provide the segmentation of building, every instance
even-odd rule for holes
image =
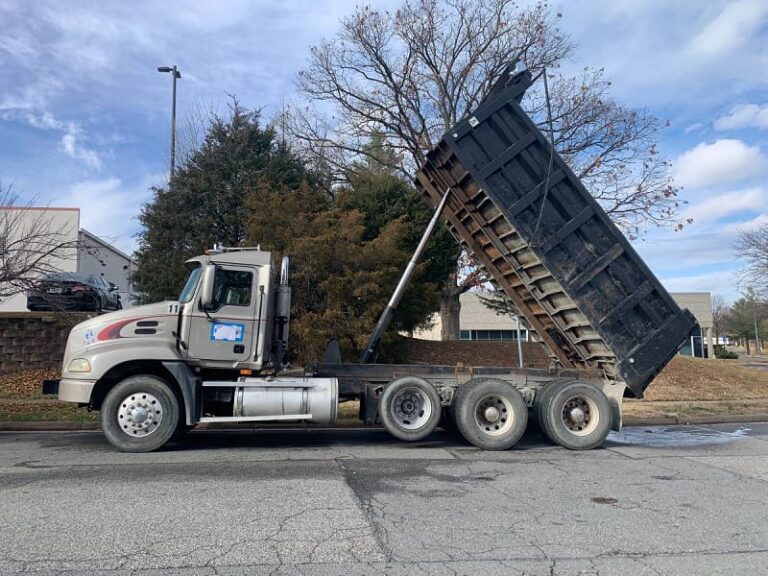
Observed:
[[[118,286],[120,296],[124,307],[131,307],[133,291],[128,279],[135,266],[132,258],[102,239],[87,231],[80,228],[80,210],[76,208],[54,207],[0,207],[0,243],[10,244],[30,236],[36,229],[45,231],[40,237],[59,244],[67,244],[66,248],[58,252],[55,259],[51,259],[48,267],[64,272],[72,272],[99,275]],[[19,312],[26,311],[26,293],[19,293],[0,301],[0,312]]]
[[[121,300],[124,308],[132,307],[135,293],[129,279],[129,274],[135,270],[136,265],[134,259],[102,239],[84,229],[79,229],[77,272],[89,274],[100,275],[117,285]]]
[[[523,321],[518,328],[516,316],[497,314],[483,303],[480,298],[481,293],[473,292],[468,292],[460,295],[461,308],[460,313],[460,340],[517,340],[517,329],[520,328],[521,340],[529,341],[529,333]],[[432,319],[432,327],[427,330],[414,331],[413,337],[428,340],[440,340],[441,324],[439,315],[435,314]]]
[[[691,332],[688,343],[684,344],[680,351],[682,355],[714,358],[713,341],[713,321],[711,292],[683,292],[679,293],[671,293],[671,295],[681,308],[687,308],[694,316],[700,325]]]
[[[498,315],[481,301],[482,293],[470,292],[461,295],[460,330],[461,340],[515,340],[517,332],[517,319],[511,315]],[[690,334],[689,341],[680,349],[680,354],[701,357],[715,357],[711,349],[713,321],[712,312],[711,294],[707,292],[687,292],[685,293],[670,293],[674,300],[683,308],[688,308],[693,314],[700,325]],[[441,327],[440,316],[435,314],[431,329],[417,331],[412,335],[416,338],[430,340],[440,340]],[[525,325],[521,322],[521,340],[535,340],[535,333],[526,329]]]

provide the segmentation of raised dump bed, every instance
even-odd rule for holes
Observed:
[[[511,78],[504,88],[499,87],[473,114],[449,130],[430,154],[417,176],[417,184],[434,206],[449,189],[452,193],[443,214],[454,235],[515,304],[564,369],[599,370],[608,379],[624,381],[633,397],[641,397],[648,384],[675,354],[697,323],[689,310],[681,310],[605,212],[557,153],[552,153],[548,140],[518,103],[531,83],[530,73],[525,72]]]

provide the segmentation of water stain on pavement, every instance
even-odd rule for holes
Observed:
[[[721,431],[709,428],[697,427],[674,427],[652,426],[627,428],[619,432],[613,432],[609,435],[608,442],[622,445],[670,448],[674,447],[687,448],[685,447],[725,444],[749,437],[750,428],[742,428],[732,431]]]

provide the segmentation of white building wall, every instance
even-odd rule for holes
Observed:
[[[517,323],[515,317],[510,315],[498,315],[481,301],[480,296],[486,296],[490,295],[474,292],[468,292],[460,295],[461,308],[459,325],[461,330],[517,330]],[[414,332],[413,337],[426,340],[441,340],[441,323],[439,314],[434,314],[432,318],[432,327],[427,330],[419,330]],[[523,341],[527,338],[524,324],[520,324],[523,332]]]
[[[9,241],[21,238],[32,229],[46,229],[58,243],[77,241],[80,217],[80,212],[78,208],[24,207],[0,207],[0,227],[4,230],[8,229]],[[73,248],[62,251],[62,257],[51,261],[51,266],[63,272],[77,272],[77,251],[73,243]],[[12,312],[27,311],[26,304],[26,294],[21,293],[0,301],[0,312]]]
[[[469,292],[461,295],[460,330],[515,330],[517,326],[515,316],[499,315],[485,305],[479,298],[485,294],[474,292]],[[700,325],[705,335],[711,338],[712,316],[711,293],[707,292],[688,292],[684,293],[670,293],[673,299],[683,308],[687,308],[693,313]],[[413,337],[428,340],[440,340],[441,326],[439,314],[434,314],[432,320],[432,327],[427,330],[414,331]],[[531,332],[531,339],[535,339],[535,333]]]
[[[135,269],[135,263],[129,256],[93,234],[85,230],[80,230],[79,238],[80,244],[77,272],[95,275],[99,275],[118,286],[120,296],[124,309],[132,306],[133,289],[129,281],[129,274]]]

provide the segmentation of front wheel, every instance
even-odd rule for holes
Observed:
[[[452,407],[455,422],[459,431],[469,443],[486,450],[506,450],[516,444],[525,432],[528,419],[527,405],[521,393],[512,385],[502,380],[488,378],[471,380],[459,386],[454,396]]]
[[[101,418],[102,430],[110,443],[123,452],[149,452],[159,449],[173,437],[177,430],[180,417],[180,408],[177,396],[164,380],[150,375],[131,376],[120,382],[108,392],[101,407]]]
[[[611,427],[612,416],[609,401],[603,392],[595,386],[574,380],[561,380],[552,382],[545,386],[540,401],[536,407],[540,424],[545,434],[555,443],[572,450],[588,450],[601,445],[607,437]]]
[[[441,400],[434,386],[427,381],[417,377],[404,377],[391,382],[385,389],[381,396],[379,404],[379,411],[382,422],[390,433],[397,438],[406,441],[418,441],[429,435],[439,423],[441,414]]]

